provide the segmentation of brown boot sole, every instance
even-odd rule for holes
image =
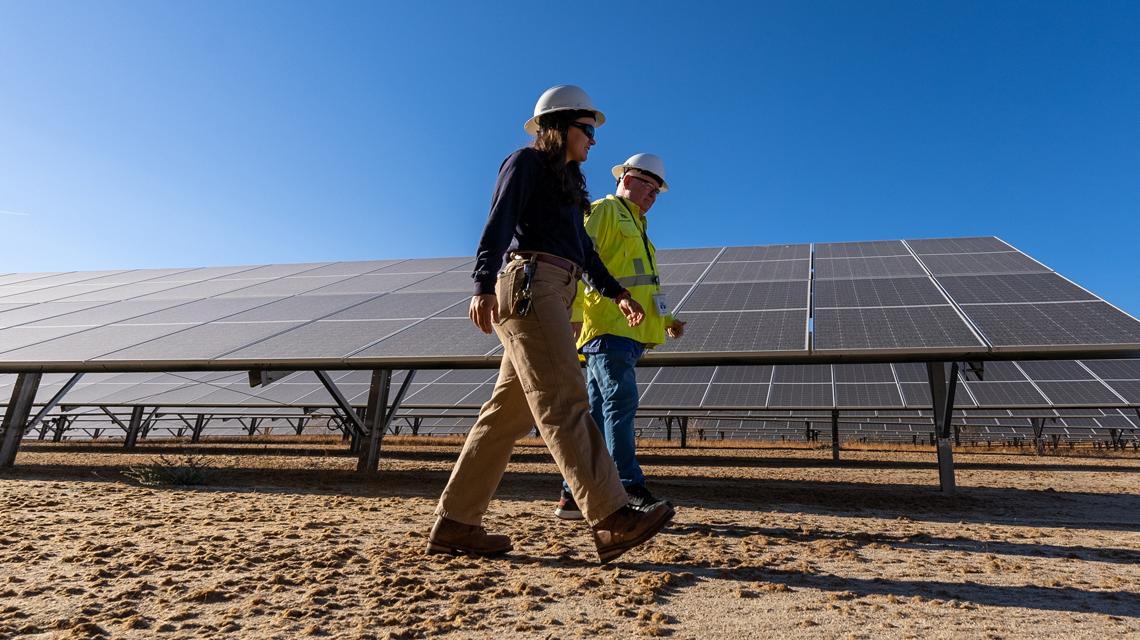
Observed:
[[[598,548],[598,553],[601,564],[606,564],[617,558],[629,550],[645,542],[654,536],[670,522],[675,514],[675,510],[671,506],[659,521],[655,523],[640,536],[634,539],[604,550]]]
[[[472,555],[488,557],[501,555],[512,550],[514,546],[508,546],[502,549],[488,550],[477,550],[469,548],[438,543],[429,541],[426,550],[426,554],[431,554]]]

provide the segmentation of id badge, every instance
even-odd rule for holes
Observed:
[[[652,295],[653,301],[659,315],[664,316],[668,315],[668,303],[666,295],[661,292],[659,292]]]

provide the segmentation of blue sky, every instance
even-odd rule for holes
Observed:
[[[941,2],[573,3],[560,7],[533,3],[23,2],[0,2],[0,272],[318,261],[473,254],[498,166],[505,154],[528,141],[521,127],[538,95],[551,84],[576,83],[588,89],[608,118],[585,170],[594,196],[609,192],[608,168],[634,152],[652,151],[665,157],[672,188],[654,208],[652,235],[660,248],[996,234],[1135,315],[1140,314],[1137,256],[1140,227],[1140,2]]]

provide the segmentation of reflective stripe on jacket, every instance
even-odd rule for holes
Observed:
[[[596,337],[607,334],[628,337],[651,348],[666,341],[665,329],[672,321],[672,317],[660,315],[653,298],[660,290],[655,250],[647,235],[647,221],[635,203],[610,195],[591,204],[591,213],[586,216],[585,227],[593,242],[597,252],[607,269],[645,310],[645,319],[638,327],[630,327],[617,305],[594,290],[579,284],[579,293],[574,302],[571,320],[584,323],[577,344],[578,348]]]

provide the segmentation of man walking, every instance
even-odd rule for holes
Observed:
[[[645,479],[635,454],[634,420],[639,400],[634,367],[646,349],[662,344],[667,336],[678,339],[683,333],[685,324],[669,315],[670,307],[661,290],[654,247],[647,235],[647,215],[659,195],[667,190],[663,160],[655,155],[641,152],[611,170],[617,181],[615,193],[593,203],[584,223],[599,256],[608,269],[646,311],[644,321],[633,328],[599,292],[581,285],[573,307],[572,324],[577,336],[577,346],[586,359],[587,388],[594,421],[604,433],[607,448],[614,459],[631,507],[647,511],[660,502],[645,486]],[[577,520],[583,516],[564,481],[560,502],[554,513],[562,519]]]

